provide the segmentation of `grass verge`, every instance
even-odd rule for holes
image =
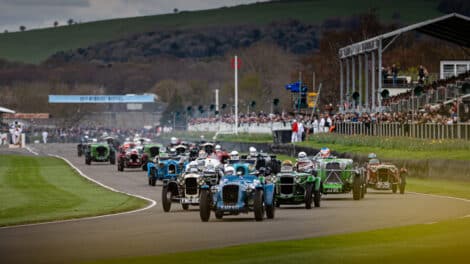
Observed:
[[[110,191],[91,182],[82,177],[62,160],[56,158],[7,155],[0,155],[0,226],[15,225],[20,224],[77,218],[81,217],[101,215],[126,211],[143,207],[147,204],[147,201],[130,196]]]

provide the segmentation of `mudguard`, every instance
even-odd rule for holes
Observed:
[[[273,205],[274,195],[274,184],[268,184],[264,185],[264,190],[263,195],[264,193],[264,201],[266,205]]]
[[[151,175],[150,172],[152,167],[157,169],[158,172],[158,170],[153,162],[148,162],[147,165],[147,175],[150,179]]]
[[[315,185],[314,186],[314,190],[316,191],[320,191],[321,185],[321,177],[319,176],[316,177],[312,176],[314,178],[313,181]]]
[[[315,181],[315,176],[311,175],[309,175],[306,180],[307,183],[311,183]]]

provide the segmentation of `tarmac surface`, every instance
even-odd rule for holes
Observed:
[[[148,186],[145,172],[139,169],[129,169],[119,173],[115,165],[93,163],[85,166],[84,157],[77,157],[76,145],[71,144],[32,145],[32,150],[42,155],[58,155],[67,159],[89,177],[118,190],[146,197],[157,201],[156,206],[140,212],[87,219],[81,219],[70,221],[0,228],[0,249],[1,263],[69,263],[111,258],[132,257],[184,251],[188,251],[257,242],[306,238],[416,224],[431,224],[439,221],[470,215],[470,202],[462,200],[411,193],[402,195],[384,191],[369,191],[363,200],[353,201],[352,194],[323,196],[321,207],[307,210],[301,206],[283,206],[275,211],[275,219],[255,223],[253,213],[234,216],[227,216],[222,220],[216,220],[213,213],[208,223],[200,222],[198,207],[190,207],[190,211],[183,211],[181,205],[173,203],[170,213],[164,213],[161,204],[161,182],[155,187]],[[1,149],[0,154],[5,154]]]

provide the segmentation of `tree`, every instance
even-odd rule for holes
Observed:
[[[4,33],[8,33],[8,30],[4,30]]]
[[[174,13],[178,13],[179,9],[178,11],[178,8],[174,8],[173,11]]]
[[[53,27],[57,27],[59,24],[58,20],[57,22],[56,20],[53,25],[55,26]]]
[[[74,21],[74,20],[70,18],[67,22],[69,26],[70,25],[73,25]]]
[[[22,32],[26,30],[26,27],[23,25],[21,25],[19,29],[21,30],[19,31],[23,31]]]

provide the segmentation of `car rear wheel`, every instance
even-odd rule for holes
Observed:
[[[263,195],[263,191],[261,190],[256,190],[254,196],[254,216],[256,221],[262,221],[264,217],[264,210]]]
[[[400,191],[400,194],[404,194],[405,192],[406,181],[406,177],[405,175],[401,175]]]
[[[203,189],[202,191],[201,189],[200,203],[199,208],[200,206],[200,217],[202,222],[207,222],[210,218],[210,212],[211,214],[210,207],[210,194],[209,190],[205,189]]]
[[[305,203],[305,208],[307,209],[311,209],[312,205],[312,197],[313,185],[311,184],[307,184],[306,187],[305,195],[304,199]]]
[[[168,186],[164,186],[162,190],[162,205],[164,212],[169,212],[171,208],[172,198],[172,194],[171,190],[168,189]]]
[[[361,191],[362,193],[361,186],[361,181],[359,176],[358,175],[354,178],[352,186],[353,184],[352,192],[353,190],[353,199],[356,200],[360,200],[361,198]]]
[[[314,206],[316,207],[320,207],[321,199],[321,192],[319,191],[314,191]]]

